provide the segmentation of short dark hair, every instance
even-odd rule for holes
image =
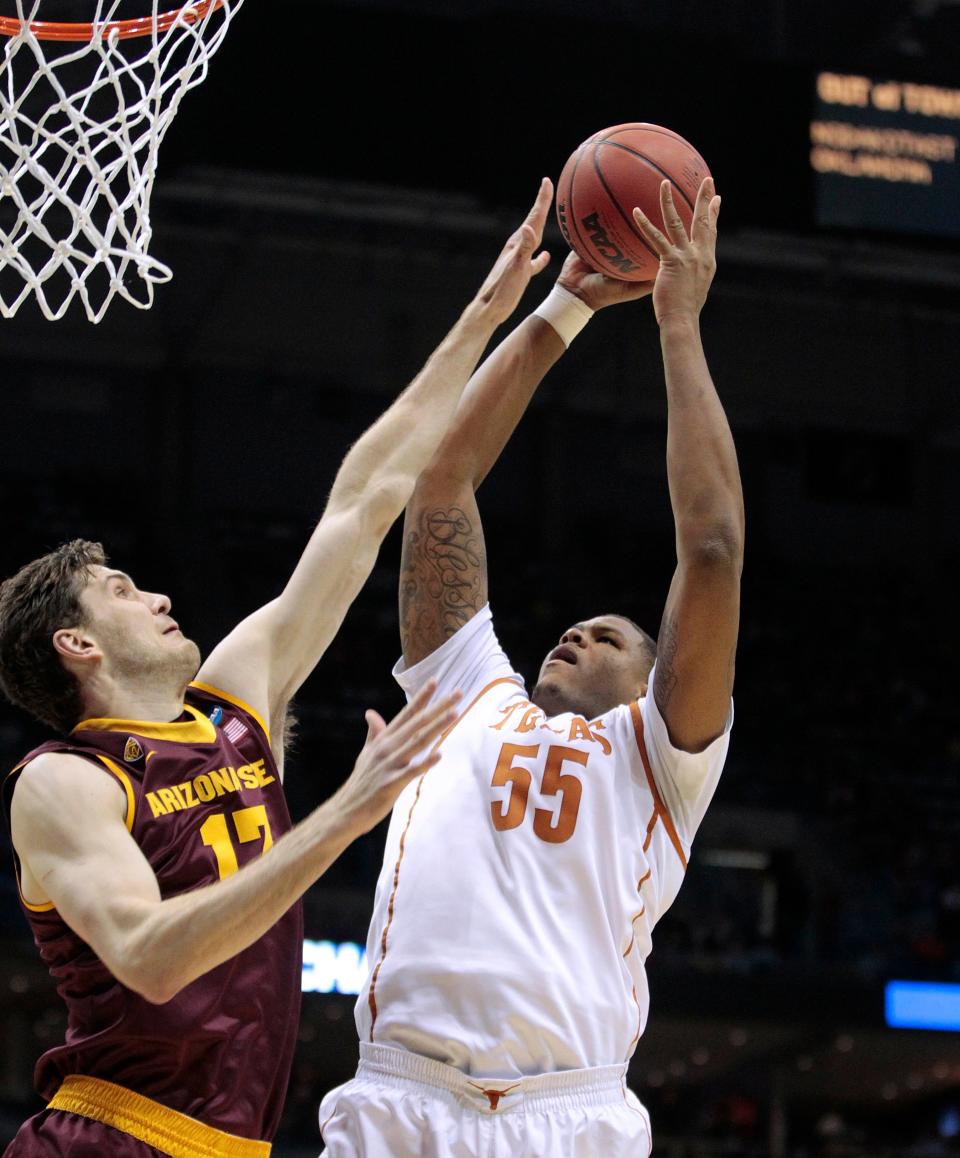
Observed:
[[[79,598],[87,584],[93,566],[106,564],[107,557],[101,544],[79,539],[67,543],[26,565],[0,585],[0,687],[9,700],[60,732],[69,732],[81,719],[83,709],[79,682],[63,665],[53,645],[52,636],[61,628],[84,626],[88,618]]]
[[[645,630],[630,617],[618,612],[608,613],[609,614],[626,621],[638,632],[641,638],[642,648],[645,653],[645,657],[649,660],[649,666],[651,669],[657,657],[657,643]]]

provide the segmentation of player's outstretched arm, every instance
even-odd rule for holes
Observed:
[[[276,723],[282,721],[285,706],[324,652],[373,567],[381,542],[407,502],[417,478],[438,446],[468,380],[496,328],[512,314],[530,280],[547,265],[549,254],[536,254],[552,197],[552,184],[545,178],[527,218],[508,240],[484,283],[417,377],[351,449],[339,469],[321,519],[282,595],[239,625],[204,663],[199,679],[241,697]]]
[[[432,460],[421,475],[406,511],[400,585],[400,627],[404,659],[411,665],[425,658],[471,618],[487,601],[487,576],[483,534],[475,493],[511,437],[545,375],[565,351],[570,337],[600,308],[650,295],[654,283],[625,283],[595,272],[574,253],[569,253],[549,299],[519,325],[489,355],[471,378],[450,426]]]
[[[165,1003],[190,982],[251,945],[273,925],[359,834],[368,831],[389,812],[404,785],[437,763],[438,754],[425,751],[455,719],[456,695],[427,706],[437,686],[431,681],[388,726],[375,712],[367,712],[368,738],[350,777],[329,800],[274,844],[269,853],[225,879],[168,900],[161,900],[157,878],[124,824],[125,794],[111,777],[84,758],[66,754],[41,754],[23,770],[12,800],[12,833],[21,864],[23,893],[32,904],[51,901],[72,930],[85,940],[117,979],[153,1003]]]
[[[658,231],[639,209],[634,210],[635,220],[662,260],[652,299],[660,331],[668,401],[667,471],[676,531],[677,564],[660,626],[654,695],[675,747],[692,752],[701,751],[725,729],[733,684],[744,539],[744,510],[738,463],[729,425],[710,375],[700,337],[699,316],[714,275],[717,225],[720,201],[709,178],[700,187],[689,238],[675,208],[668,181],[661,186],[661,203],[666,233]]]

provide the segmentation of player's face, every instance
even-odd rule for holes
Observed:
[[[91,578],[80,599],[89,616],[86,631],[95,641],[111,674],[120,680],[188,682],[199,668],[199,650],[194,642],[184,636],[170,614],[172,604],[166,595],[140,591],[127,574],[101,566],[94,566]]]
[[[645,692],[650,663],[641,634],[629,621],[618,616],[605,615],[574,625],[562,634],[558,645],[545,657],[532,696],[533,702],[550,716],[572,711],[592,720],[619,704],[629,702]]]

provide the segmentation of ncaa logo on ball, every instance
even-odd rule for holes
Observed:
[[[601,221],[599,212],[595,211],[585,217],[581,218],[580,223],[587,233],[589,241],[600,257],[624,274],[629,274],[641,267],[625,256],[617,244],[612,240],[606,227]]]

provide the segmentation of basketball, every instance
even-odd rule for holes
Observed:
[[[625,123],[599,131],[582,143],[567,160],[557,184],[556,211],[564,239],[581,258],[599,272],[624,281],[647,281],[656,278],[660,259],[640,233],[631,211],[638,206],[658,229],[664,229],[659,200],[659,188],[663,179],[670,179],[675,206],[689,233],[700,183],[711,174],[705,161],[690,143],[676,133],[661,126],[645,123]]]

